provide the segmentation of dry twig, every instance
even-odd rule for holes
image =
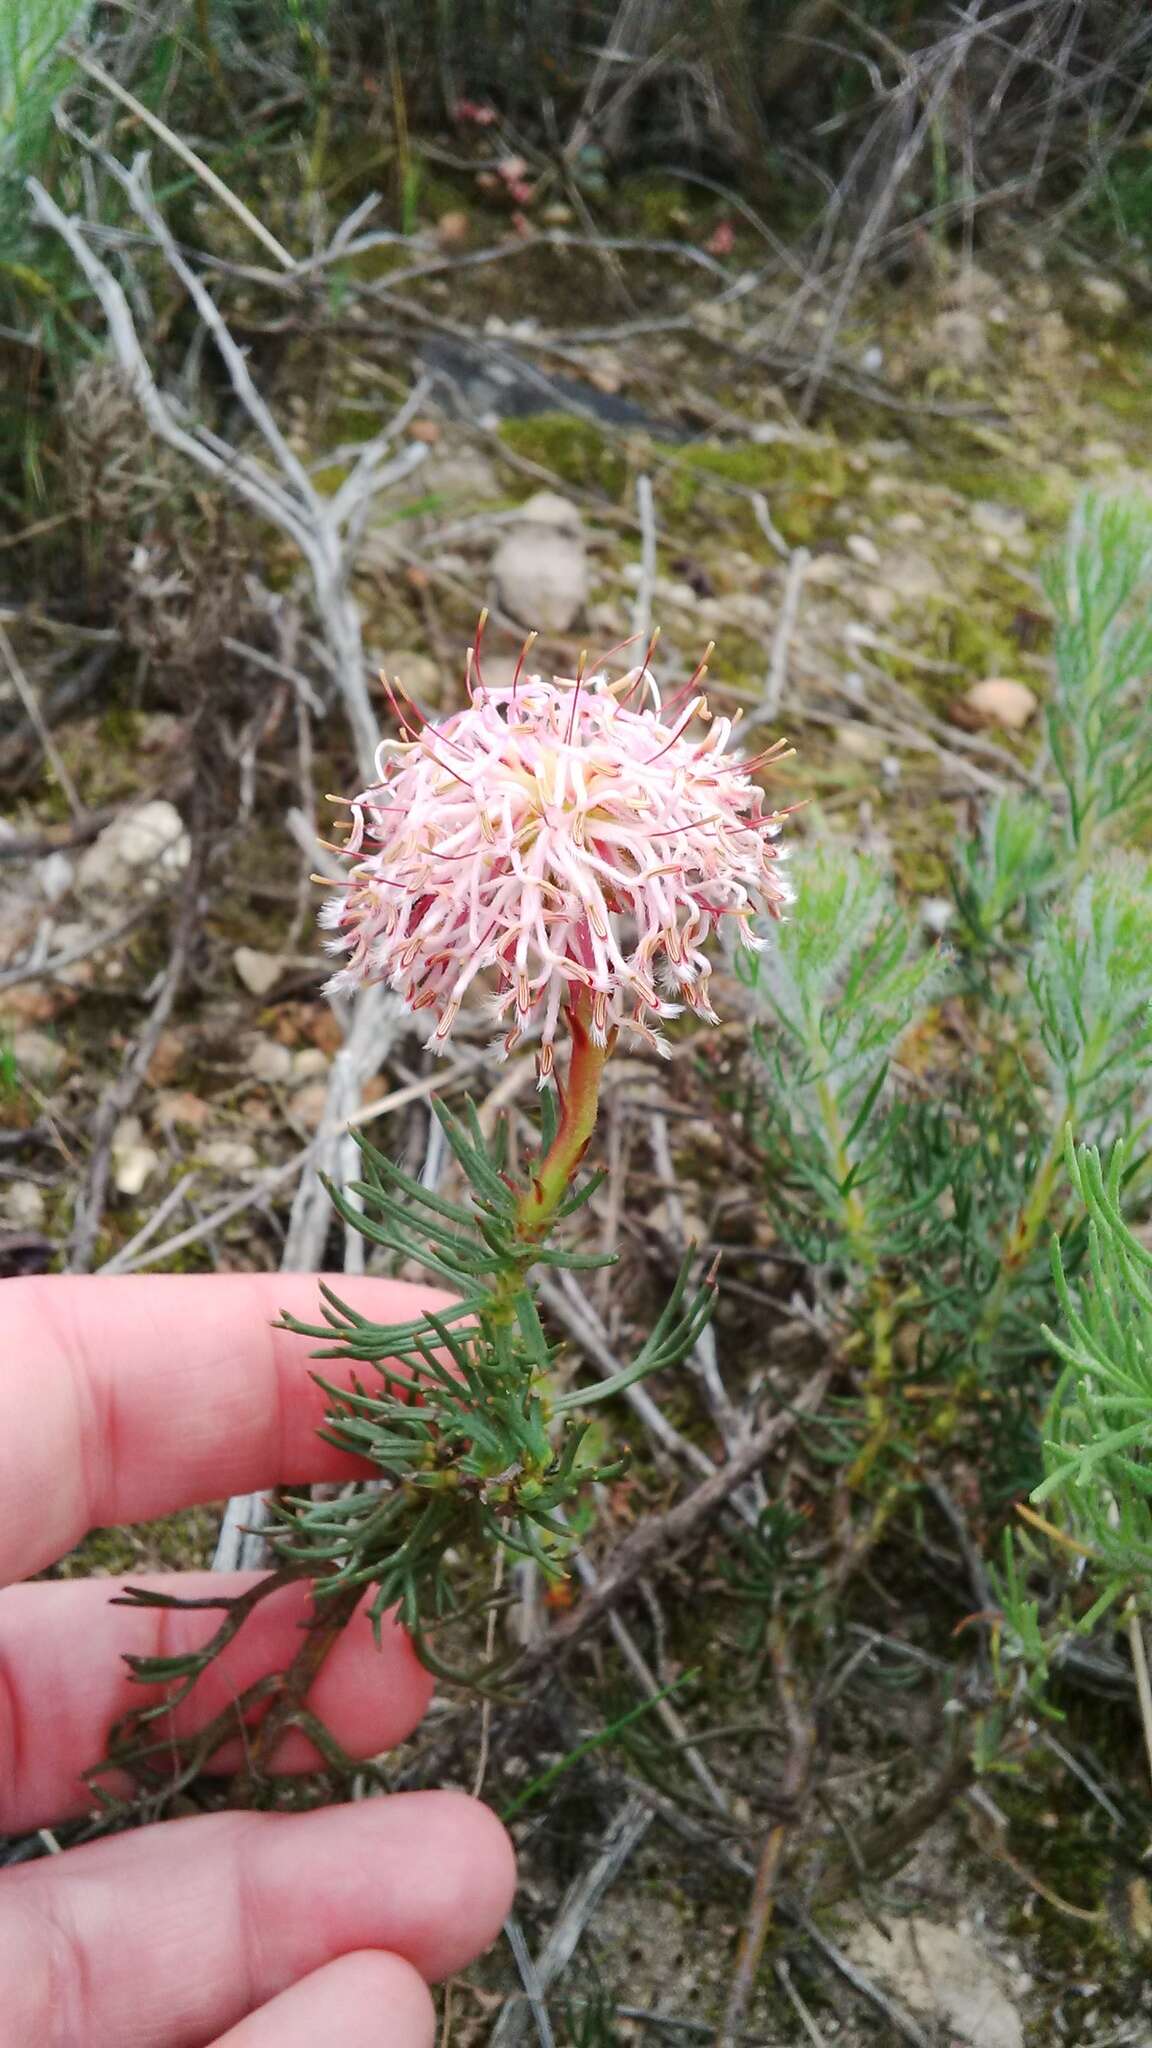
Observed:
[[[778,1881],[788,1839],[808,1783],[816,1744],[816,1729],[812,1713],[802,1705],[786,1627],[777,1620],[772,1627],[771,1654],[777,1693],[788,1735],[788,1751],[779,1791],[793,1811],[789,1818],[775,1821],[767,1834],[753,1888],[747,1921],[738,1946],[736,1964],[723,2019],[717,2035],[717,2048],[735,2048],[744,2024],[771,1925]]]
[[[545,1994],[571,1960],[585,1930],[606,1893],[648,1832],[654,1816],[647,1803],[637,1798],[628,1798],[614,1817],[593,1860],[569,1886],[547,1938],[528,1972],[524,1966],[525,1951],[512,1944],[539,2033],[539,2013]],[[506,2001],[492,2035],[490,2048],[512,2048],[523,2033],[524,2003],[519,1999]]]
[[[359,616],[348,579],[372,499],[383,489],[407,476],[427,455],[425,445],[411,441],[389,461],[387,456],[423,401],[426,386],[418,383],[392,420],[360,449],[347,476],[330,498],[321,494],[280,430],[252,378],[245,353],[236,342],[209,292],[176,243],[150,195],[147,156],[139,156],[129,172],[103,151],[101,158],[189,295],[226,368],[234,392],[275,467],[233,447],[204,424],[185,424],[178,405],[159,390],[123,287],[88,242],[89,224],[66,215],[35,178],[27,181],[36,215],[62,237],[100,302],[115,356],[153,434],[254,508],[294,543],[309,568],[316,608],[333,674],[347,710],[362,778],[371,779],[379,733],[368,690]]]

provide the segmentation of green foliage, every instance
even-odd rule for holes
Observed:
[[[1064,1368],[1048,1411],[1045,1448],[1046,1477],[1033,1493],[1033,1503],[1057,1502],[1071,1537],[1089,1553],[1098,1597],[1080,1624],[1089,1628],[1103,1610],[1130,1596],[1147,1612],[1152,1608],[1152,1254],[1123,1215],[1128,1158],[1124,1145],[1115,1145],[1106,1170],[1097,1149],[1068,1143],[1068,1173],[1088,1218],[1088,1268],[1081,1287],[1070,1284],[1058,1239],[1053,1246],[1053,1268],[1063,1316],[1061,1330],[1047,1332]]]
[[[974,948],[1011,947],[1034,920],[1038,906],[1047,898],[1060,876],[1060,850],[1052,829],[1051,806],[1037,797],[1009,792],[994,799],[983,816],[977,836],[961,848],[952,874],[953,889],[967,939]]]
[[[999,1620],[992,1645],[1001,1695],[1011,1698],[1021,1690],[1032,1708],[1049,1715],[1055,1713],[1047,1694],[1054,1649],[1053,1630],[1038,1598],[1030,1591],[1028,1569],[1030,1558],[1016,1532],[1007,1527],[1003,1534],[1000,1569],[989,1569],[989,1577],[999,1605]]]
[[[19,1100],[21,1093],[19,1069],[15,1053],[11,1046],[0,1039],[0,1100]]]
[[[849,850],[827,845],[810,850],[799,867],[795,911],[773,936],[772,946],[743,969],[773,1020],[773,1029],[757,1031],[757,1043],[770,1075],[771,1144],[786,1172],[780,1178],[808,1196],[807,1211],[824,1238],[823,1255],[868,1271],[874,1269],[886,1245],[907,1219],[907,1201],[891,1180],[896,1113],[889,1084],[894,1053],[909,1030],[928,1014],[944,983],[941,956],[919,945],[912,923],[879,865]],[[806,1209],[791,1202],[789,1214],[798,1225]]]
[[[589,1423],[575,1413],[684,1358],[711,1315],[714,1290],[710,1279],[692,1290],[686,1262],[663,1313],[629,1367],[592,1389],[556,1393],[551,1381],[552,1352],[536,1309],[528,1276],[534,1266],[586,1270],[612,1262],[524,1236],[517,1212],[528,1185],[507,1169],[501,1144],[486,1144],[470,1105],[464,1121],[440,1104],[436,1111],[471,1191],[470,1204],[452,1203],[422,1186],[361,1138],[365,1177],[343,1192],[329,1190],[339,1213],[371,1242],[418,1262],[459,1297],[449,1306],[400,1325],[375,1325],[324,1288],[324,1325],[311,1326],[286,1318],[287,1327],[326,1342],[318,1357],[349,1359],[370,1370],[349,1391],[320,1380],[331,1402],[323,1435],[367,1460],[391,1483],[383,1495],[359,1493],[337,1502],[290,1501],[283,1509],[279,1554],[317,1580],[321,1599],[371,1584],[374,1622],[395,1606],[433,1667],[430,1634],[461,1612],[452,1558],[464,1549],[490,1557],[495,1550],[533,1559],[551,1577],[559,1576],[574,1539],[565,1514],[593,1484],[619,1475],[627,1461],[584,1456]],[[582,1205],[600,1182],[588,1179],[556,1212],[561,1219]],[[554,1097],[543,1096],[542,1133],[546,1149],[555,1123]]]
[[[1152,797],[1152,706],[1146,682],[1152,662],[1152,507],[1147,502],[1087,496],[1072,515],[1063,552],[1049,563],[1045,580],[1055,618],[1053,689],[1048,710],[1048,742],[1067,802],[1066,828],[1082,864],[1121,832],[1128,836],[1149,820]]]
[[[1026,965],[1026,981],[1039,1041],[1046,1055],[1053,1120],[1060,1127],[1071,1116],[1079,1134],[1094,1133],[1118,1114],[1127,1115],[1152,1050],[1152,870],[1144,861],[1116,856],[1082,884],[1070,902],[1062,903],[1045,917]]]
[[[1091,1143],[1143,1143],[1152,1039],[1152,866],[1125,845],[1140,841],[1152,776],[1152,517],[1143,506],[1088,499],[1073,516],[1066,544],[1048,576],[1057,615],[1046,757],[1037,765],[1060,785],[1056,808],[1045,794],[1007,793],[989,806],[952,877],[958,913],[957,942],[947,961],[918,942],[914,919],[875,864],[844,848],[822,843],[799,852],[794,911],[751,976],[765,1021],[756,1034],[766,1076],[759,1118],[771,1203],[782,1238],[804,1257],[838,1269],[842,1311],[867,1364],[858,1427],[868,1424],[851,1471],[860,1483],[879,1460],[890,1481],[922,1455],[923,1417],[907,1403],[916,1381],[946,1390],[931,1427],[939,1446],[951,1441],[993,1399],[998,1426],[984,1439],[984,1477],[994,1497],[1029,1484],[1039,1455],[1036,1417],[1050,1363],[1042,1331],[1059,1309],[1048,1256],[1052,1224],[1065,1217],[1063,1284],[1072,1286],[1088,1242],[1062,1176],[1065,1124]],[[937,1005],[948,994],[960,1028],[941,1034]],[[861,1436],[840,1436],[840,1455],[851,1458]],[[898,1073],[901,1050],[921,1077]]]
[[[71,59],[58,48],[66,36],[83,28],[89,13],[89,0],[7,0],[0,19],[0,178],[11,179],[38,159],[51,127],[54,101],[74,69]]]

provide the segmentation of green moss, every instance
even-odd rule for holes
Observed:
[[[138,1525],[92,1530],[83,1542],[55,1567],[53,1576],[67,1579],[90,1576],[118,1577],[149,1572],[195,1569],[209,1565],[218,1527],[218,1515],[210,1507],[201,1507]]]
[[[1036,640],[1035,592],[1024,573],[1004,564],[977,563],[971,583],[951,596],[918,598],[915,608],[897,614],[889,639],[904,639],[920,655],[949,666],[957,673],[934,674],[910,658],[906,663],[889,650],[876,653],[873,658],[932,707],[945,712],[968,683],[983,677],[1020,674],[1022,643],[1027,645],[1032,656],[1044,651]],[[1022,613],[1027,613],[1027,640],[1023,643],[1019,628]],[[1000,744],[1011,744],[1010,735],[1000,735]]]
[[[1023,510],[1035,524],[1056,531],[1063,526],[1076,496],[1076,481],[1065,473],[1058,474],[1043,468],[1018,468],[995,462],[947,464],[940,477],[952,491],[975,500],[990,500]]]
[[[951,863],[950,852],[957,842],[955,813],[947,802],[920,802],[906,807],[902,821],[903,831],[894,848],[894,863],[898,880],[914,896],[935,895],[947,898],[950,892]]]
[[[1109,2010],[1125,2010],[1125,1975],[1143,1980],[1149,1949],[1136,1933],[1122,1897],[1113,1830],[1101,1808],[1072,1790],[1068,1777],[1052,1759],[1046,1767],[1034,1755],[1027,1773],[996,1778],[995,1799],[1008,1818],[1007,1846],[1021,1868],[1070,1905],[1101,1916],[1091,1923],[1063,1913],[1036,1894],[1021,1887],[1007,1926],[1008,1933],[1029,1939],[1049,1981],[1056,1985],[1092,1975],[1109,1986]],[[1126,1718],[1131,1755],[1136,1751],[1135,1721]],[[1101,1718],[1092,1712],[1093,1744],[1100,1743]]]
[[[313,471],[311,479],[316,489],[323,495],[334,495],[346,480],[350,472],[350,466],[346,464],[334,463]]]
[[[677,239],[682,236],[694,210],[704,216],[715,212],[715,200],[709,195],[678,180],[658,172],[646,172],[622,180],[617,195],[621,215],[625,223],[639,234],[656,239]]]
[[[337,444],[357,444],[371,439],[380,432],[385,415],[381,411],[366,405],[349,402],[335,405],[327,417],[326,427],[329,440]]]
[[[761,445],[747,443],[734,446],[698,443],[689,450],[667,450],[673,464],[661,491],[669,516],[690,520],[693,514],[705,513],[709,530],[714,529],[717,508],[731,530],[732,537],[760,552],[767,546],[752,506],[732,492],[719,492],[711,483],[734,485],[741,493],[754,491],[766,495],[775,525],[791,545],[806,545],[823,537],[831,526],[833,512],[850,487],[850,473],[844,452],[831,442],[778,442]]]
[[[567,413],[543,413],[502,422],[499,431],[500,440],[514,453],[537,463],[555,474],[560,480],[589,491],[599,491],[617,502],[623,497],[628,482],[628,464],[624,453],[589,420]]]
[[[141,721],[138,713],[123,704],[114,702],[102,712],[99,724],[100,740],[108,750],[118,750],[131,755],[135,750],[139,740]]]

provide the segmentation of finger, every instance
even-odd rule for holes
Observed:
[[[430,1980],[457,1972],[494,1938],[509,1907],[514,1879],[511,1845],[493,1814],[458,1792],[408,1793],[299,1815],[218,1814],[141,1829],[8,1872],[0,1889],[0,2008],[6,2040],[58,2048],[183,2048],[210,2040],[335,1958],[373,1948],[393,1952]]]
[[[224,1618],[219,1610],[184,1611],[112,1606],[117,1580],[29,1583],[0,1591],[0,1754],[7,1760],[0,1786],[0,1830],[23,1830],[91,1808],[92,1796],[78,1775],[104,1755],[109,1729],[121,1714],[163,1698],[163,1689],[134,1683],[121,1656],[178,1656],[206,1642]],[[308,1705],[348,1753],[363,1758],[393,1746],[412,1732],[426,1708],[433,1685],[401,1628],[386,1621],[378,1650],[363,1607],[345,1627],[309,1692]],[[254,1607],[234,1640],[206,1669],[186,1703],[153,1726],[158,1741],[202,1729],[256,1680],[287,1665],[302,1643],[301,1629],[313,1610],[306,1587],[290,1584]],[[188,1599],[241,1593],[262,1576],[200,1573],[145,1579],[135,1583]],[[293,1731],[276,1754],[276,1767],[287,1772],[315,1768],[320,1760],[308,1738]],[[216,1769],[233,1770],[242,1762],[242,1744],[236,1738],[215,1757]]]
[[[364,1465],[316,1439],[328,1400],[310,1379],[312,1343],[271,1326],[282,1309],[307,1322],[319,1319],[318,1281],[314,1275],[83,1276],[16,1279],[3,1283],[5,1354],[0,1373],[0,1580],[28,1576],[72,1548],[91,1527],[143,1520],[177,1508],[272,1486],[357,1475]],[[333,1276],[333,1286],[363,1312],[383,1322],[413,1319],[427,1303],[443,1306],[451,1297],[401,1282]],[[350,1381],[351,1365],[327,1361],[324,1374],[334,1381]]]
[[[306,1977],[218,2039],[212,2048],[315,2048],[319,2041],[334,2040],[343,2048],[432,2048],[436,2033],[435,2009],[424,1981],[412,1967],[395,1956],[362,1951],[339,1959]]]

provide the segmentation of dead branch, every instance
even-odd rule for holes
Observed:
[[[506,2000],[491,2036],[491,2048],[511,2048],[521,2038],[526,2018],[535,2015],[525,2011],[525,2005],[542,2003],[543,1996],[569,1964],[604,1895],[644,1839],[655,1817],[649,1805],[635,1796],[626,1800],[614,1817],[592,1861],[569,1886],[548,1936],[532,1964],[530,1976],[524,1969],[521,1953],[516,1956],[527,1996],[526,2000]]]
[[[63,239],[102,306],[114,355],[153,434],[237,495],[293,542],[307,565],[330,665],[353,732],[359,771],[366,781],[373,775],[378,729],[368,690],[359,614],[349,583],[352,564],[372,500],[380,491],[410,474],[427,455],[425,444],[410,442],[389,460],[389,452],[423,401],[427,386],[420,383],[381,433],[362,445],[344,482],[330,498],[324,498],[285,439],[253,381],[244,352],[235,341],[214,299],[176,244],[150,193],[147,155],[138,156],[130,171],[102,151],[101,158],[189,295],[224,364],[236,396],[275,466],[234,448],[204,424],[186,423],[176,402],[160,392],[125,293],[117,278],[90,245],[91,224],[64,213],[36,178],[27,181],[35,214]]]

